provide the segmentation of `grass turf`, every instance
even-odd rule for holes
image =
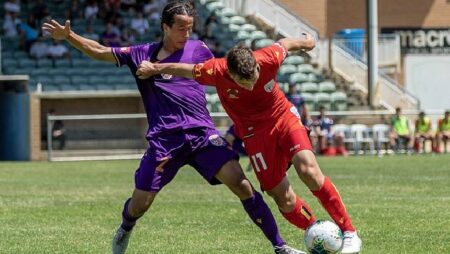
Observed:
[[[113,233],[120,222],[120,214],[123,202],[131,193],[133,186],[133,173],[138,161],[108,161],[104,162],[28,163],[0,163],[0,253],[110,253],[110,244]],[[432,156],[428,155],[405,156],[332,158],[320,158],[319,162],[324,172],[331,177],[338,188],[363,240],[363,253],[450,253],[450,161],[450,155]],[[189,167],[184,167],[177,176],[159,195],[149,212],[139,221],[131,240],[128,253],[193,253],[272,253],[269,243],[247,217],[239,201],[224,186],[214,187],[207,185],[199,175]],[[278,212],[273,201],[265,194],[266,200],[274,213],[283,236],[290,245],[303,249],[303,233],[286,222]],[[291,169],[289,177],[294,188],[311,206],[317,218],[328,218],[324,211]],[[247,173],[252,182],[258,186],[253,173]]]

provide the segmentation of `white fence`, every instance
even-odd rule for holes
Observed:
[[[75,115],[55,116],[49,115],[47,118],[47,140],[48,146],[47,157],[49,161],[70,161],[93,160],[107,160],[130,159],[137,159],[141,157],[147,147],[144,141],[144,136],[138,136],[142,144],[138,149],[124,149],[117,145],[114,149],[102,150],[100,143],[96,149],[84,150],[72,150],[54,151],[52,144],[53,142],[51,132],[51,127],[56,120],[69,121],[81,121],[86,122],[85,126],[89,126],[89,121],[108,120],[124,120],[128,119],[135,120],[145,120],[146,114],[113,114],[111,115]],[[327,112],[327,115],[335,118],[335,123],[345,123],[349,124],[356,123],[365,123],[369,125],[380,123],[387,123],[389,118],[394,114],[394,110],[385,110],[381,111],[333,111]],[[425,113],[435,122],[437,118],[443,115],[443,110],[432,110]],[[410,120],[414,120],[419,112],[416,110],[403,110],[404,115],[409,116]],[[222,120],[228,120],[227,113],[211,113],[211,117]],[[218,130],[224,130],[229,126],[221,125]],[[312,117],[318,115],[318,112],[311,112]],[[69,135],[68,142],[71,142],[71,138]]]

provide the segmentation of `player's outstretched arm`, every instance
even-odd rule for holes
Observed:
[[[302,33],[302,38],[285,38],[280,40],[279,42],[286,50],[290,51],[301,50],[308,51],[312,50],[315,46],[315,40],[313,36],[307,33]]]
[[[142,61],[138,68],[136,74],[139,79],[146,79],[154,75],[161,74],[163,73],[186,78],[193,79],[193,74],[194,64],[176,63],[152,63],[149,61]]]
[[[72,31],[70,27],[70,21],[67,19],[64,26],[60,25],[56,20],[52,20],[49,22],[45,22],[42,26],[42,30],[50,34],[53,39],[58,40],[64,40],[68,41],[71,45],[82,52],[89,57],[97,60],[110,62],[115,63],[116,61],[110,47],[104,46],[97,42],[93,40],[88,39],[81,36]]]

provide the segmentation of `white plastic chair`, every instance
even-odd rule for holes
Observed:
[[[390,129],[389,125],[383,124],[376,124],[372,126],[373,137],[375,142],[377,153],[380,153],[383,144],[389,144],[390,140],[389,139],[389,129]]]
[[[352,149],[354,149],[354,144],[355,140],[352,136],[350,132],[350,126],[349,126],[345,124],[335,124],[337,125],[333,125],[331,131],[333,135],[343,134],[344,138],[343,142],[345,144],[349,143],[352,144]],[[346,147],[348,148],[347,145]]]
[[[358,154],[359,150],[362,148],[362,144],[365,143],[369,144],[370,151],[373,155],[374,151],[374,140],[370,137],[369,132],[370,129],[366,125],[362,124],[354,124],[350,126],[350,129],[351,135],[354,139],[354,146],[355,154]],[[363,152],[365,152],[364,149]]]

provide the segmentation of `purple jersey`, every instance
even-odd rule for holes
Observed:
[[[204,87],[194,80],[168,75],[157,75],[145,80],[138,79],[136,75],[137,68],[142,61],[149,60],[155,63],[157,55],[162,46],[162,43],[149,43],[127,47],[118,47],[112,48],[112,52],[116,59],[118,66],[127,65],[135,78],[140,92],[147,115],[149,127],[147,134],[147,139],[157,136],[161,134],[199,127],[205,127],[214,129],[214,126],[206,106]],[[213,57],[212,53],[203,42],[196,40],[190,40],[185,43],[184,49],[179,50],[158,62],[165,63],[169,63],[173,62],[195,64],[203,62]]]

